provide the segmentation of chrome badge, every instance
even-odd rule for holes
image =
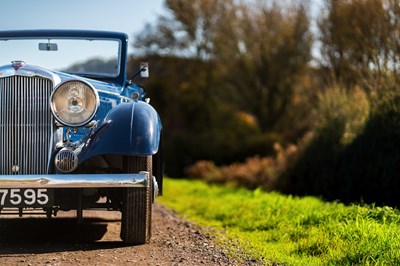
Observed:
[[[10,62],[12,63],[12,67],[17,71],[26,64],[25,63],[25,62],[21,60],[17,60]]]

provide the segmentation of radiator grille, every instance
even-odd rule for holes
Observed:
[[[0,162],[0,174],[45,174],[47,171],[48,157],[50,146],[52,117],[49,105],[49,98],[53,87],[52,80],[36,77],[11,76],[13,77],[0,78],[0,151],[1,155]]]

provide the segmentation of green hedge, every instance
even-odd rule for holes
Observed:
[[[368,99],[369,105],[364,105],[365,98],[357,95],[358,91],[344,92],[339,89],[334,89],[320,98],[320,110],[331,110],[323,116],[315,126],[315,136],[299,156],[298,160],[286,174],[282,183],[282,190],[289,193],[319,195],[331,200],[339,199],[345,202],[362,202],[394,205],[399,206],[400,200],[398,193],[400,178],[400,94],[398,88],[386,88],[372,94]],[[362,122],[364,112],[362,106],[370,108],[369,115]],[[334,99],[335,105],[327,106],[329,102],[326,98]]]

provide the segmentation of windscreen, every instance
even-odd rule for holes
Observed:
[[[77,74],[83,74],[96,76],[115,77],[119,75],[120,51],[120,43],[118,40],[102,39],[60,39],[56,38],[46,39],[14,39],[10,38],[6,40],[0,39],[0,65],[11,64],[12,61],[21,60],[28,64],[35,65],[51,70],[67,72]]]

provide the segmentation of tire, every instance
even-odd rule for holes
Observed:
[[[153,185],[152,182],[152,159],[150,155],[146,157],[128,157],[124,158],[124,173],[138,173],[141,171],[147,171],[150,175],[149,181],[150,183],[148,187],[140,188],[122,188],[122,205],[121,238],[124,243],[131,245],[138,245],[147,243],[151,237],[152,204]]]

